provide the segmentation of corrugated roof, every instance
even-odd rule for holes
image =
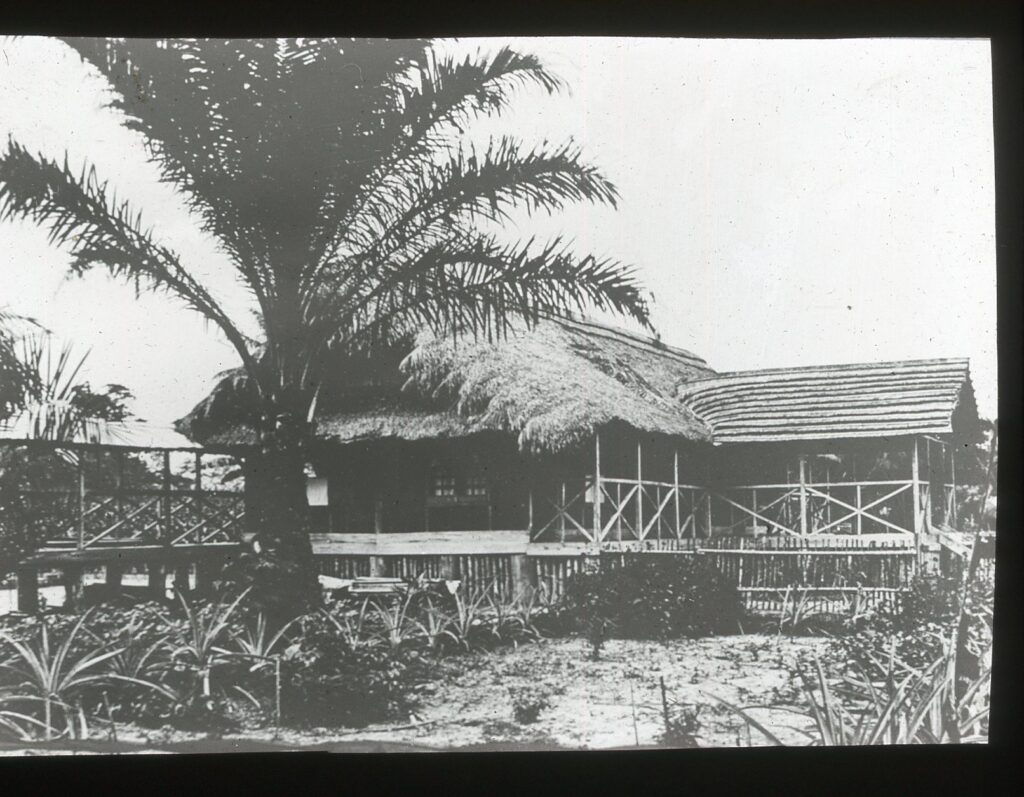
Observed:
[[[683,403],[710,426],[714,443],[891,436],[907,434],[939,434],[952,432],[953,414],[964,395],[974,408],[968,359],[940,359],[773,369],[726,373],[685,382],[676,393]]]
[[[190,440],[170,427],[155,425],[140,421],[111,422],[91,419],[85,422],[84,428],[68,441],[61,441],[70,446],[89,445],[117,448],[159,450],[201,450],[201,445]],[[28,413],[24,413],[0,425],[0,441],[19,442],[42,442],[31,432],[31,419]]]

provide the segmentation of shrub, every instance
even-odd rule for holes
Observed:
[[[411,693],[430,673],[429,667],[418,651],[405,646],[393,647],[379,640],[366,641],[353,647],[327,615],[316,613],[302,618],[297,624],[288,656],[283,662],[282,711],[287,722],[305,725],[326,725],[345,724],[359,726],[388,718],[413,706]]]
[[[804,714],[812,723],[810,731],[802,731],[808,736],[810,745],[833,746],[845,745],[970,743],[983,742],[987,739],[988,695],[991,672],[986,668],[959,693],[955,686],[956,657],[952,646],[921,670],[908,674],[896,673],[891,664],[882,682],[874,683],[864,671],[859,677],[843,676],[839,689],[831,687],[820,662],[816,660],[813,673],[801,670],[802,689],[807,706]],[[743,720],[749,728],[757,729],[772,745],[784,745],[780,739],[744,709],[712,695],[712,699]]]
[[[537,721],[541,712],[550,707],[551,703],[549,695],[544,691],[534,686],[509,687],[509,693],[512,701],[513,715],[516,722],[522,724],[530,724]]]
[[[703,724],[700,719],[701,705],[675,705],[672,711],[665,712],[664,721],[665,726],[660,738],[661,743],[667,746],[682,748],[696,748],[700,746],[698,741]]]
[[[874,612],[849,622],[840,634],[832,639],[825,658],[840,669],[863,668],[873,676],[882,676],[880,661],[891,659],[904,669],[921,670],[940,658],[956,629],[963,586],[958,578],[925,573],[916,577],[897,605],[884,605]],[[967,677],[978,674],[978,658],[992,638],[988,621],[992,603],[992,582],[983,578],[974,578],[968,586],[965,609],[968,619],[967,637],[968,651],[976,657],[966,672]]]
[[[735,585],[723,576],[710,559],[698,556],[640,554],[627,557],[622,565],[603,565],[599,572],[574,574],[567,584],[561,607],[575,622],[576,628],[587,634],[596,654],[609,635],[627,638],[662,640],[681,637],[695,638],[718,633],[737,632],[742,615],[742,605]]]

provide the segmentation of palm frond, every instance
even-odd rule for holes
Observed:
[[[487,236],[469,240],[438,244],[411,261],[382,271],[380,282],[366,286],[357,303],[349,308],[346,328],[352,337],[374,340],[389,340],[410,330],[428,327],[450,334],[480,333],[490,337],[503,335],[514,320],[534,321],[543,316],[564,314],[566,310],[581,310],[591,305],[628,315],[648,325],[648,310],[634,272],[616,261],[573,254],[567,244],[558,238],[538,248],[531,241],[520,245],[505,245]]]
[[[218,325],[245,361],[251,358],[247,341],[208,292],[180,262],[176,253],[154,241],[151,231],[143,228],[140,214],[133,213],[127,201],[118,202],[92,168],[84,168],[78,176],[73,174],[66,158],[62,166],[43,156],[34,156],[12,139],[7,152],[0,159],[0,219],[26,218],[48,228],[50,243],[68,246],[72,255],[71,272],[80,275],[96,265],[104,266],[112,276],[126,280],[138,290],[145,288],[168,291]]]

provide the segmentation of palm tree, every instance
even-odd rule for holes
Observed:
[[[91,168],[76,174],[69,165],[34,155],[14,140],[0,160],[0,217],[28,218],[48,227],[52,242],[69,247],[75,275],[98,266],[138,287],[168,292],[213,323],[235,348],[260,409],[258,466],[250,469],[263,497],[256,521],[259,555],[252,577],[265,595],[272,591],[302,603],[318,599],[310,544],[305,529],[304,461],[327,355],[386,344],[424,326],[443,334],[503,335],[510,323],[592,306],[621,313],[648,325],[648,311],[633,270],[618,263],[575,254],[566,242],[506,244],[482,229],[507,218],[511,208],[554,212],[573,202],[617,203],[617,189],[572,144],[532,146],[506,137],[478,148],[465,144],[464,130],[475,118],[505,111],[518,90],[532,86],[550,94],[565,87],[536,57],[507,48],[463,60],[440,55],[430,41],[367,39],[229,40],[64,40],[111,85],[125,125],[145,136],[149,156],[184,197],[200,228],[218,240],[254,301],[263,339],[252,341],[174,250],[158,242],[126,202],[119,202]]]
[[[40,377],[23,355],[23,345],[26,338],[26,328],[34,332],[39,328],[36,322],[12,312],[4,307],[0,307],[0,423],[25,408],[28,400],[41,389]]]

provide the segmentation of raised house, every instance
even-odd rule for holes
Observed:
[[[753,600],[793,585],[833,592],[899,590],[943,528],[956,528],[956,450],[979,433],[967,359],[942,359],[716,373],[696,354],[594,322],[550,319],[498,341],[438,339],[426,333],[403,350],[340,362],[320,404],[308,491],[316,523],[313,543],[324,573],[347,577],[374,575],[451,577],[513,590],[526,583],[544,584],[557,593],[566,575],[604,551],[713,551]],[[244,387],[230,374],[177,427],[208,450],[242,455],[256,440]]]

